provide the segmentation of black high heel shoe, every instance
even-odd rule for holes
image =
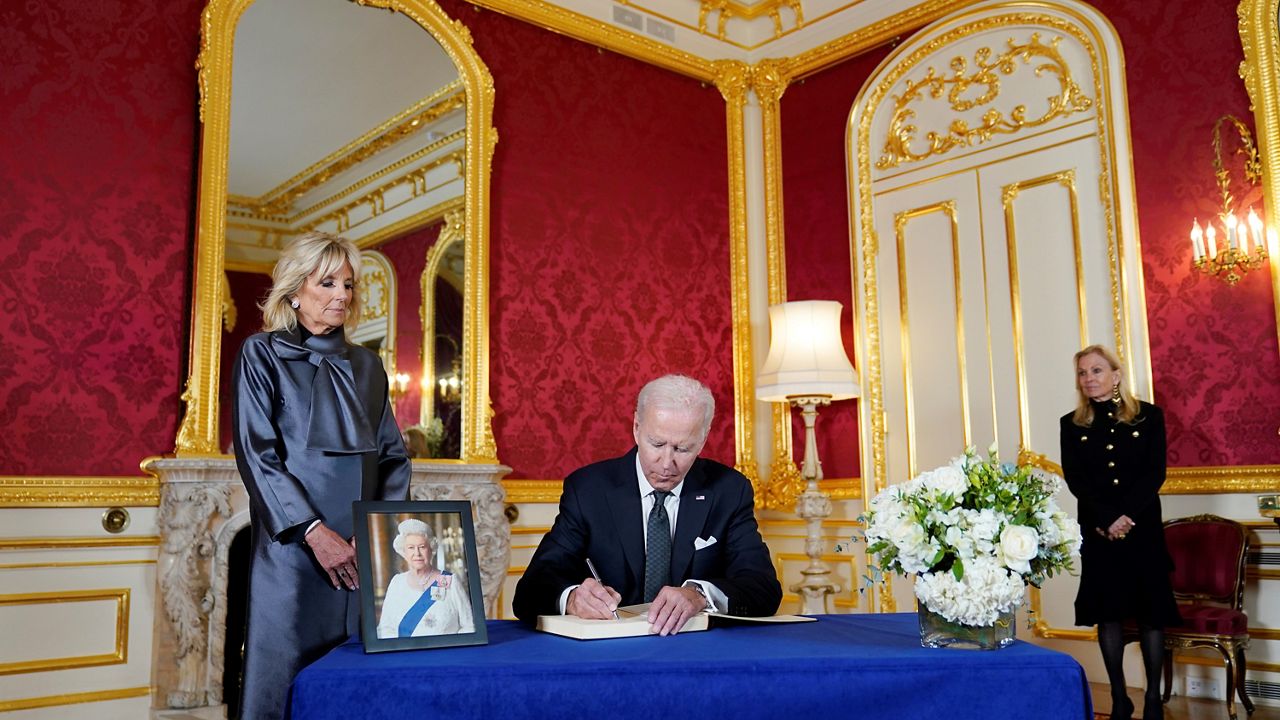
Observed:
[[[1142,720],[1163,720],[1164,716],[1163,707],[1163,703],[1159,695],[1153,697],[1149,695],[1144,695],[1144,706]]]
[[[1112,707],[1111,720],[1132,720],[1134,709],[1134,703],[1126,696],[1120,699],[1113,697]]]

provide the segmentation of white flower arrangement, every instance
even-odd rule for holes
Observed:
[[[1054,497],[1061,484],[1055,476],[1035,471],[1033,467],[1001,463],[994,444],[984,461],[971,448],[945,466],[924,473],[907,482],[886,489],[873,498],[864,519],[867,548],[879,564],[878,570],[917,576],[914,589],[918,602],[949,620],[971,626],[989,626],[1022,603],[1026,582],[1039,587],[1045,579],[1062,570],[1073,572],[1082,537],[1078,523],[1057,507]]]

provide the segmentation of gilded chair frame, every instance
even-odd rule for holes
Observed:
[[[226,239],[227,182],[234,36],[238,19],[254,0],[210,0],[201,15],[201,48],[197,60],[200,118],[202,122],[197,230],[194,257],[192,313],[187,382],[182,397],[186,409],[174,444],[178,456],[218,456],[218,407],[221,295]],[[488,200],[492,157],[498,134],[492,126],[494,88],[491,74],[474,50],[469,30],[459,21],[449,18],[433,0],[352,0],[358,4],[388,9],[410,18],[435,38],[456,66],[466,95],[465,187],[463,240],[466,256],[463,369],[467,393],[464,398],[461,461],[467,463],[497,463],[489,395],[488,280]]]
[[[1238,695],[1247,712],[1252,714],[1254,707],[1245,689],[1245,674],[1246,668],[1245,651],[1248,647],[1250,638],[1247,630],[1236,634],[1196,633],[1173,628],[1165,628],[1165,652],[1163,664],[1163,687],[1162,700],[1167,703],[1172,693],[1173,667],[1173,653],[1178,650],[1212,649],[1220,653],[1224,661],[1226,676],[1226,704],[1230,720],[1236,720],[1235,697]],[[1177,525],[1197,523],[1210,523],[1231,526],[1239,533],[1239,553],[1232,561],[1235,572],[1235,583],[1230,592],[1220,595],[1175,592],[1175,599],[1181,603],[1206,601],[1223,604],[1238,612],[1243,610],[1247,558],[1249,547],[1248,529],[1237,522],[1211,513],[1166,520],[1163,525],[1166,530]],[[1127,629],[1127,640],[1138,640],[1136,630],[1131,627]]]

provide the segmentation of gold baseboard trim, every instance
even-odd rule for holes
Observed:
[[[563,484],[562,480],[521,479],[509,480],[505,479],[500,482],[505,490],[507,503],[558,503],[562,492]]]
[[[158,507],[160,502],[160,488],[158,480],[153,477],[99,477],[55,476],[45,477],[0,476],[0,507],[100,507],[115,506],[138,507]]]
[[[103,537],[45,537],[23,538],[0,538],[0,550],[86,548],[159,546],[160,536]]]
[[[1161,494],[1169,495],[1182,494],[1241,494],[1272,493],[1280,483],[1280,465],[1239,465],[1233,466],[1173,467],[1167,469],[1166,481],[1161,489]]]
[[[65,705],[123,699],[147,696],[152,692],[149,686],[101,691],[95,691],[49,696],[0,701],[0,712],[32,709]]]

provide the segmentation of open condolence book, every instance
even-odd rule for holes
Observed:
[[[538,618],[537,629],[541,631],[582,640],[645,636],[649,634],[648,604],[641,604],[617,608],[618,619],[597,620],[565,615],[543,615]],[[712,625],[742,623],[784,623],[813,622],[816,618],[793,615],[781,615],[758,617],[736,616],[718,613],[703,612],[689,618],[681,629],[682,633],[706,630]]]

